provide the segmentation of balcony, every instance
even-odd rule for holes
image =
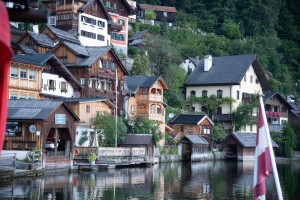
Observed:
[[[78,5],[74,4],[65,4],[63,5],[57,5],[56,8],[56,12],[63,11],[74,11],[76,14],[79,7]]]
[[[155,95],[151,94],[149,97],[149,100],[152,101],[162,102],[163,100],[163,96],[161,95]]]
[[[163,117],[161,113],[157,113],[159,114],[149,114],[149,119],[152,120],[163,122],[165,121],[164,115]]]
[[[269,117],[278,118],[282,115],[278,112],[266,111],[266,116]]]

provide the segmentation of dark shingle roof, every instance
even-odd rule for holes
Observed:
[[[195,69],[190,75],[187,80],[185,84],[188,85],[225,85],[234,84],[238,85],[244,76],[249,67],[253,62],[256,58],[256,54],[250,54],[246,55],[225,56],[221,57],[212,57],[212,68],[208,71],[204,71],[204,59],[201,59]]]
[[[79,55],[85,56],[88,57],[89,55],[89,54],[86,48],[83,46],[79,44],[75,44],[70,42],[64,41],[63,43],[71,50],[75,53]]]
[[[12,61],[20,62],[25,63],[37,65],[44,65],[46,61],[53,57],[53,54],[49,53],[47,54],[36,54],[32,55],[28,54],[21,54],[15,55],[12,59]]]
[[[148,76],[139,75],[135,76],[125,76],[125,83],[127,88],[126,89],[129,93],[133,93],[137,91],[140,88],[147,88],[152,87],[155,83],[156,81],[160,79],[160,76]]]
[[[37,52],[35,50],[28,46],[23,44],[18,44],[19,48],[20,51],[21,49],[22,53],[27,54],[37,54]]]
[[[200,61],[198,57],[196,58],[188,57],[189,61],[190,59],[192,63],[197,66],[199,62]]]
[[[150,30],[145,30],[138,32],[133,35],[129,40],[132,41],[130,40],[142,39],[144,34],[148,32]]]
[[[139,4],[139,7],[143,10],[151,10],[155,11],[170,12],[177,12],[177,11],[175,7],[159,6],[153,5],[143,4]]]
[[[196,135],[187,135],[183,136],[185,137],[193,144],[207,144],[208,146],[209,142],[208,144],[207,140],[200,136]]]
[[[42,120],[47,118],[50,114],[55,109],[63,103],[62,101],[58,101],[49,99],[20,99],[16,100],[9,100],[8,107],[8,117],[6,117],[10,120],[17,119],[31,119]]]
[[[97,61],[96,60],[100,58],[113,47],[111,46],[100,46],[102,47],[98,46],[100,47],[86,47],[86,49],[90,56],[81,62],[79,63],[78,64],[82,66],[89,66],[93,64],[93,63]]]
[[[55,46],[55,42],[47,35],[46,35],[30,32],[27,33],[40,45],[48,47],[52,47],[51,48]]]
[[[68,41],[80,44],[80,41],[73,35],[67,32],[52,26],[48,25],[47,26],[59,39],[64,41]]]
[[[153,138],[153,135],[151,134],[127,134],[125,138],[125,141],[121,144],[124,145],[133,145],[131,146],[138,145],[149,145],[151,142]]]
[[[236,132],[232,134],[240,144],[244,147],[256,147],[256,133],[239,132]],[[275,143],[272,139],[272,143],[273,147],[278,147],[277,143]]]
[[[65,98],[64,101],[67,102],[71,102],[75,103],[80,102],[85,102],[100,101],[105,101],[109,99],[105,97],[95,97],[93,98]]]
[[[187,114],[180,114],[180,115],[173,117],[169,122],[169,124],[190,124],[197,125],[198,122],[206,116],[206,115]]]

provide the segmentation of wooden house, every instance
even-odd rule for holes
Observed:
[[[100,97],[96,97],[94,98],[68,98],[64,99],[64,101],[75,113],[80,119],[80,121],[76,122],[76,135],[74,143],[75,146],[98,146],[97,139],[97,132],[94,128],[93,123],[93,119],[99,111],[99,113],[104,113],[113,114],[114,112],[115,105],[107,98]],[[81,144],[79,142],[84,133],[87,133],[88,139]]]
[[[162,134],[164,135],[166,131],[167,126],[165,122],[165,104],[163,101],[163,91],[169,88],[168,87],[163,78],[159,76],[146,76],[141,75],[137,76],[126,76],[125,81],[123,95],[125,95],[124,107],[126,116],[126,118],[130,120],[134,120],[138,117],[144,117],[145,119],[154,120],[159,127]],[[164,141],[161,141],[162,146],[164,143]]]
[[[60,41],[66,41],[78,44],[80,44],[80,42],[78,38],[66,31],[62,30],[50,25],[46,24],[45,27],[40,33],[41,34],[49,36],[55,43],[58,43]]]
[[[225,126],[224,130],[228,133],[232,133],[234,127],[232,114],[239,105],[249,103],[252,95],[261,94],[265,91],[271,90],[264,73],[261,63],[260,63],[257,55],[253,54],[248,54],[244,55],[239,55],[215,57],[207,54],[203,59],[201,59],[198,63],[185,82],[186,90],[186,98],[203,97],[209,97],[214,94],[218,99],[231,98],[235,101],[232,103],[223,103],[215,110],[216,114],[212,114],[212,111],[209,112],[206,106],[194,101],[190,106],[193,112],[202,112],[207,113],[214,122],[223,122]],[[244,126],[242,131],[247,132],[254,132],[256,129],[256,124]]]
[[[10,30],[11,40],[11,44],[12,48],[16,54],[17,50],[18,47],[17,42],[22,36],[26,34],[26,31],[24,31],[12,25],[10,25]]]
[[[52,51],[69,70],[80,83],[84,89],[81,93],[81,97],[105,97],[115,101],[117,95],[118,108],[122,108],[123,97],[121,93],[124,83],[124,76],[129,74],[128,72],[120,60],[118,56],[114,50],[112,46],[92,47],[86,47],[72,43],[64,41],[59,43]],[[118,113],[120,113],[120,109],[118,109]]]
[[[165,23],[169,26],[171,27],[175,26],[175,22],[176,16],[177,11],[175,7],[160,6],[143,4],[138,4],[137,9],[137,20],[138,20],[145,24],[159,25]],[[154,11],[156,15],[156,16],[155,20],[149,20],[145,18],[145,13],[147,10]]]
[[[299,151],[300,151],[300,104],[296,102],[289,102],[289,104],[293,107],[291,111],[289,113],[289,122],[295,133],[297,137],[297,145],[296,150]]]
[[[146,150],[145,161],[153,161],[154,159],[154,154],[155,142],[152,134],[127,134],[123,143],[119,145],[122,147],[144,147]]]
[[[7,123],[5,135],[4,148],[6,150],[16,150],[27,151],[32,149],[35,147],[45,152],[46,156],[46,168],[55,168],[66,167],[70,169],[70,160],[73,150],[73,145],[75,137],[75,122],[80,120],[75,114],[62,100],[38,99],[20,99],[18,100],[9,100]]]
[[[236,132],[226,137],[222,144],[225,158],[230,159],[235,159],[245,161],[250,160],[254,160],[256,143],[256,133],[238,132]],[[273,148],[278,146],[273,140],[272,142]]]
[[[204,160],[208,158],[211,150],[212,149],[208,147],[210,146],[207,140],[204,138],[198,135],[184,135],[182,139],[181,138],[180,143],[182,146],[182,151],[181,156],[182,154],[182,160],[187,161],[187,160],[192,161]]]
[[[175,141],[179,141],[180,140],[186,135],[196,135],[200,136],[206,139],[206,140],[209,144],[211,148],[213,144],[212,139],[213,132],[212,134],[213,121],[206,115],[194,114],[181,114],[179,115],[174,117],[169,120],[168,124],[174,131],[172,134]]]
[[[8,81],[8,93],[9,99],[35,99],[40,98],[40,93],[42,86],[41,82],[42,78],[42,71],[49,67],[44,65],[39,62],[35,62],[22,59],[23,55],[16,55],[12,58],[10,66],[10,73]]]
[[[35,51],[34,52],[41,54],[47,53],[54,47],[56,43],[47,35],[27,31],[27,33],[22,36],[18,41],[17,43],[22,46],[20,47],[22,48],[26,48],[23,46],[26,46],[31,49]],[[22,49],[18,49],[17,52],[17,54],[23,54]]]

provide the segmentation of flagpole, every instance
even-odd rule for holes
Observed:
[[[272,168],[274,176],[276,186],[278,197],[279,200],[281,200],[283,199],[282,192],[279,180],[276,164],[274,155],[273,148],[269,131],[269,129],[266,116],[262,95],[259,95],[259,104],[260,102],[261,109],[260,109],[262,113],[261,113],[263,118],[265,130],[267,134],[267,140],[269,148],[270,157],[272,165]]]
[[[117,106],[118,108],[117,102],[118,104],[117,98],[118,92],[117,94],[118,79],[117,72],[117,68],[115,68],[116,76],[115,86],[115,90],[116,96],[115,95],[116,100],[115,111],[115,124],[116,122],[115,127],[115,132],[116,130],[115,135],[115,147],[117,147]]]

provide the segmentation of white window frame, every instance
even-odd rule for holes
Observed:
[[[18,78],[18,71],[19,71],[17,67],[11,66],[10,69],[11,73],[10,71],[10,77],[17,78]]]

